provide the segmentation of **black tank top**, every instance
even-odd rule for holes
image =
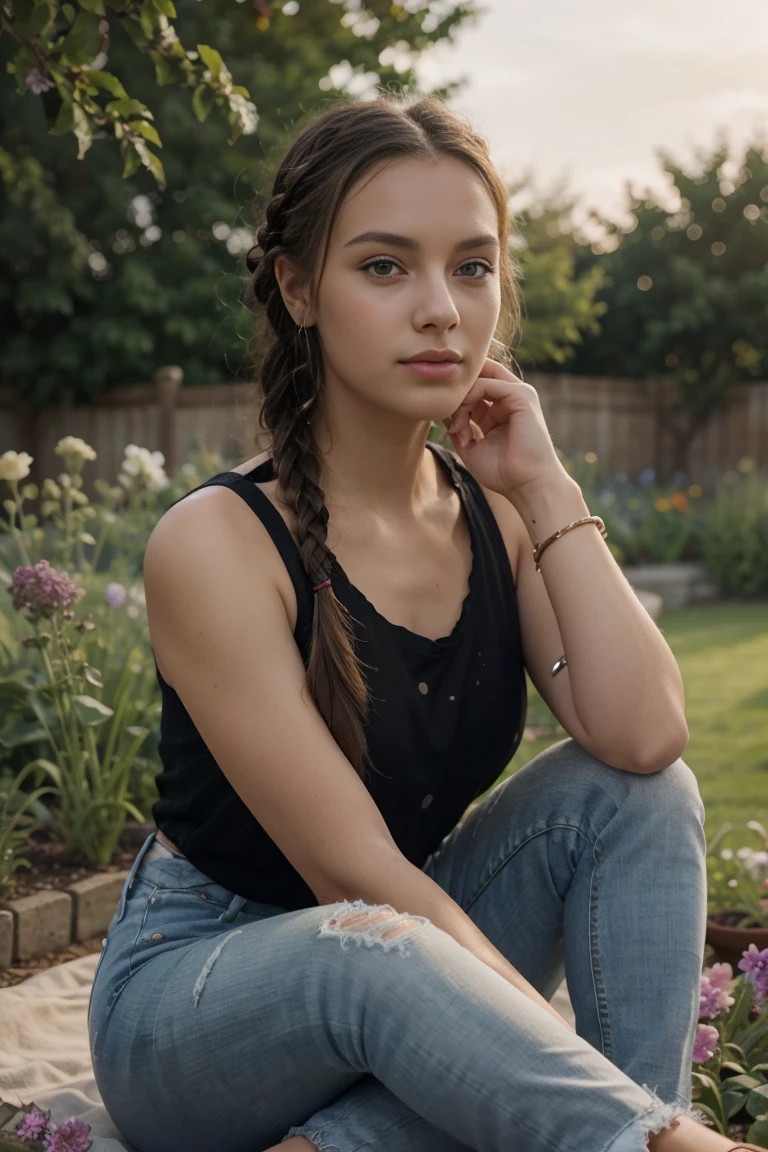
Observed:
[[[384,619],[335,562],[332,572],[332,590],[352,614],[358,654],[369,667],[365,673],[372,698],[367,730],[368,746],[376,771],[367,773],[366,785],[402,854],[418,868],[460,819],[469,803],[483,793],[502,773],[520,743],[528,704],[514,578],[502,535],[481,487],[452,451],[428,441],[459,495],[471,534],[472,564],[468,592],[452,633],[435,641]],[[151,809],[155,823],[203,873],[239,896],[293,910],[319,904],[314,894],[243,802],[216,763],[177,693],[164,680],[155,664],[162,697],[160,755],[162,770],[155,776],[159,797]],[[218,474],[190,491],[216,484],[228,487],[244,499],[269,532],[292,578],[298,605],[295,638],[306,667],[315,595],[288,527],[268,497],[256,485],[274,478],[270,459],[244,476],[231,471]]]

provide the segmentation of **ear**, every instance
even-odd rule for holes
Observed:
[[[313,322],[308,309],[308,294],[303,276],[284,253],[279,253],[275,259],[274,266],[275,274],[286,308],[297,325],[311,326]]]

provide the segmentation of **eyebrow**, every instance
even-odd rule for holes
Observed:
[[[419,243],[414,239],[397,234],[384,231],[367,231],[353,238],[344,245],[345,248],[350,246],[368,242],[375,242],[387,245],[400,247],[410,250],[415,250],[419,249]],[[485,233],[458,242],[455,246],[455,251],[462,251],[469,250],[487,245],[500,246],[496,235]]]

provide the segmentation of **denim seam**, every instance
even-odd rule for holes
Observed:
[[[556,828],[565,828],[574,831],[588,841],[588,837],[581,828],[573,824],[562,822],[559,819],[536,832],[526,831],[523,835],[523,839],[505,855],[484,881],[482,881],[474,895],[462,909],[467,913],[488,885],[495,877],[510,861],[518,852],[532,840]]]
[[[601,1049],[603,1054],[610,1060],[613,1052],[607,997],[599,956],[598,921],[599,859],[597,853],[597,843],[593,847],[593,857],[594,865],[590,882],[589,907],[589,948],[590,964],[601,1039]]]

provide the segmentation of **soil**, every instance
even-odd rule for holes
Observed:
[[[79,943],[73,943],[60,952],[49,952],[39,957],[25,961],[20,961],[8,968],[0,970],[0,989],[16,985],[33,975],[52,967],[92,953],[97,953],[101,951],[104,934],[100,934]]]
[[[46,829],[38,829],[31,838],[22,855],[30,862],[31,868],[20,867],[12,876],[10,885],[0,892],[0,902],[5,902],[33,894],[41,890],[62,889],[91,875],[109,873],[129,869],[136,855],[136,850],[127,850],[119,846],[106,868],[96,868],[88,863],[73,858],[63,843]]]

